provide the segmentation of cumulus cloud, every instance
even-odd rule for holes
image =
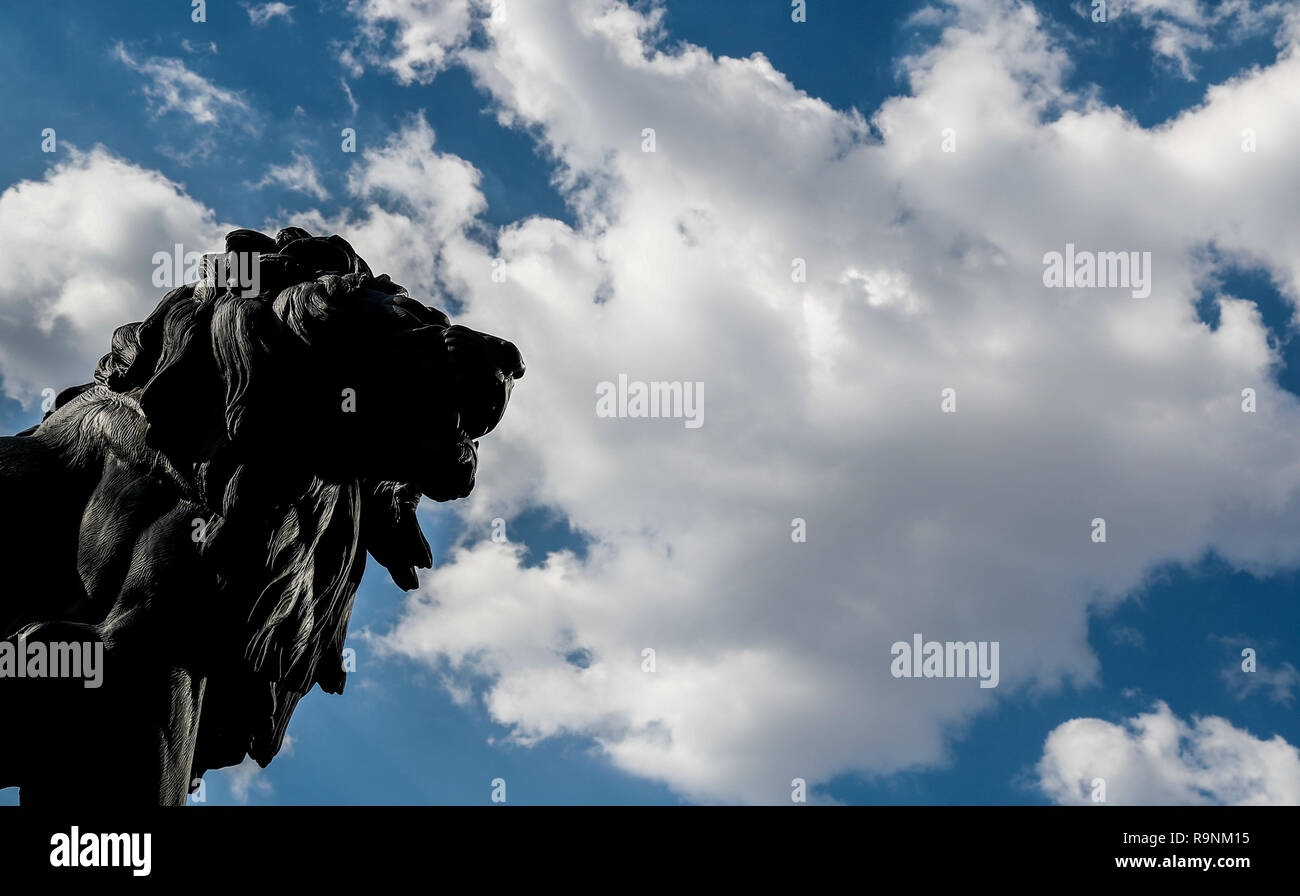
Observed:
[[[1203,804],[1230,805],[1300,805],[1300,751],[1278,736],[1264,741],[1218,717],[1194,718],[1188,723],[1175,716],[1168,706],[1158,700],[1152,710],[1117,725],[1095,718],[1074,719],[1060,725],[1049,734],[1037,770],[1039,788],[1055,803],[1067,805],[1092,804],[1096,778],[1105,781],[1105,801],[1112,804],[1167,805]]]
[[[0,367],[4,391],[30,408],[39,403],[42,391],[88,382],[97,359],[108,350],[113,329],[126,322],[142,319],[157,303],[162,293],[152,284],[155,252],[173,253],[176,242],[189,252],[219,250],[226,227],[216,225],[212,211],[186,194],[182,188],[156,172],[142,169],[98,147],[88,152],[74,150],[40,180],[16,183],[0,194],[0,233],[8,249],[0,256]]]
[[[1288,191],[1300,121],[1290,97],[1300,66],[1295,53],[1208,91],[1204,104],[1153,130],[1062,86],[1068,60],[1029,5],[956,3],[934,48],[902,63],[910,87],[866,121],[800,92],[763,57],[720,58],[689,44],[663,50],[661,16],[614,2],[512,4],[508,20],[484,19],[485,42],[455,53],[496,101],[499,120],[539,135],[578,218],[576,226],[536,217],[499,230],[491,248],[473,234],[476,183],[458,172],[459,200],[427,206],[425,163],[445,174],[437,156],[411,128],[354,183],[405,201],[369,211],[372,243],[403,255],[402,236],[436,220],[438,277],[464,303],[467,322],[515,339],[531,364],[503,427],[483,444],[484,475],[465,515],[472,537],[430,574],[384,643],[393,651],[455,670],[466,687],[486,676],[483,705],[523,743],[567,732],[591,737],[615,764],[702,800],[788,801],[792,776],[819,782],[847,769],[884,772],[946,761],[953,731],[1004,693],[1093,680],[1097,663],[1086,641],[1089,609],[1121,600],[1158,563],[1195,560],[1209,547],[1255,572],[1297,563],[1300,474],[1293,461],[1300,407],[1274,381],[1278,360],[1253,304],[1223,296],[1215,331],[1194,310],[1213,257],[1263,267],[1294,301],[1300,256]],[[896,680],[889,675],[890,645],[921,631],[927,638],[1001,641],[1001,685],[994,693],[966,680]],[[595,385],[625,372],[631,379],[705,382],[707,425],[690,431],[679,420],[603,419],[594,414]],[[1065,247],[1152,252],[1156,288],[1142,301],[1125,290],[1045,290],[1042,258]],[[563,551],[527,566],[521,546],[488,541],[489,519],[539,505],[557,509],[592,542],[585,556]],[[1267,135],[1254,155],[1239,150],[1244,125]],[[1260,414],[1240,412],[1241,388],[1258,390]],[[1108,542],[1090,541],[1093,518],[1108,520]],[[940,412],[943,388],[956,389],[957,413]],[[807,543],[791,541],[793,518],[807,520]],[[955,133],[957,152],[942,152],[945,128]],[[405,53],[417,42],[409,29],[396,38]],[[645,128],[655,129],[655,152],[643,152]],[[655,650],[655,672],[643,671],[645,649]],[[415,7],[387,5],[394,22]]]
[[[434,148],[436,136],[422,112],[411,119],[379,148],[364,150],[361,163],[349,171],[348,192],[361,201],[383,201],[384,207],[401,213],[425,226],[429,248],[443,245],[455,235],[462,233],[469,222],[486,210],[486,202],[480,190],[481,175],[471,163],[454,155],[437,152]],[[366,212],[373,218],[378,212],[378,206],[373,206]]]
[[[359,21],[357,38],[338,47],[340,61],[356,76],[368,66],[391,71],[401,83],[427,84],[450,63],[453,52],[468,41],[473,20],[472,7],[483,4],[478,0],[351,0],[348,9]]]
[[[411,117],[379,146],[363,150],[361,160],[349,170],[345,184],[352,204],[331,217],[312,209],[293,214],[292,219],[316,231],[344,233],[366,258],[376,258],[376,270],[384,272],[430,303],[446,306],[449,299],[441,272],[444,248],[451,242],[461,243],[470,231],[482,231],[475,221],[488,207],[480,189],[481,172],[464,159],[435,149],[436,135],[422,112]]]

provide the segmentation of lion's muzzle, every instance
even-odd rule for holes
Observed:
[[[459,418],[459,428],[467,439],[475,440],[492,431],[502,418],[515,381],[524,375],[525,367],[521,354],[513,343],[463,326],[456,325],[447,328],[442,336],[455,378],[456,395],[455,403]]]

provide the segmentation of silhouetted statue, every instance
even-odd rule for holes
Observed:
[[[64,390],[38,427],[0,441],[0,553],[4,568],[0,609],[0,786],[18,785],[23,803],[84,800],[180,805],[206,771],[253,759],[265,767],[277,753],[297,702],[316,684],[331,694],[344,689],[343,648],[351,606],[369,553],[408,591],[433,558],[415,516],[420,495],[442,502],[468,496],[475,482],[478,439],[496,426],[525,365],[512,343],[462,327],[412,298],[385,275],[376,277],[345,240],[288,227],[273,238],[245,229],[228,234],[225,255],[205,258],[205,279],[170,291],[145,321],[118,327],[91,383]],[[218,275],[251,258],[260,284],[255,293]]]

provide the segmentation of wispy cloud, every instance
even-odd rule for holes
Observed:
[[[1108,16],[1111,21],[1137,20],[1141,27],[1152,32],[1152,50],[1176,69],[1185,80],[1196,81],[1196,67],[1190,56],[1195,51],[1205,51],[1217,46],[1239,43],[1248,38],[1277,30],[1292,7],[1274,0],[1233,0],[1212,4],[1196,0],[1111,0]],[[1082,3],[1077,8],[1083,16],[1092,16],[1093,4]]]
[[[144,92],[155,114],[162,115],[172,112],[180,112],[199,124],[236,124],[246,130],[256,131],[252,108],[241,93],[220,87],[188,68],[182,60],[162,57],[138,58],[127,51],[123,44],[117,43],[112,53],[117,59],[147,79]]]
[[[1233,695],[1242,700],[1258,692],[1266,693],[1272,701],[1288,705],[1293,701],[1295,693],[1300,684],[1300,672],[1291,662],[1283,662],[1277,666],[1267,667],[1261,664],[1254,673],[1243,673],[1235,666],[1223,671],[1222,676]]]
[[[1145,647],[1145,639],[1140,630],[1133,627],[1124,625],[1113,626],[1109,631],[1110,640],[1116,645],[1140,648]]]
[[[271,783],[266,777],[263,770],[250,758],[246,757],[242,763],[235,767],[223,770],[224,775],[228,781],[232,794],[238,802],[246,804],[253,792],[269,793],[272,789]]]
[[[321,183],[318,171],[310,157],[301,152],[293,152],[292,161],[284,165],[271,166],[261,180],[253,185],[257,188],[276,184],[293,191],[309,195],[323,201],[329,198],[329,193]]]
[[[292,11],[294,7],[283,2],[271,2],[258,5],[245,4],[244,6],[249,16],[250,21],[254,26],[261,27],[266,25],[275,18],[281,17],[292,24],[293,20]]]
[[[359,110],[359,105],[354,96],[346,79],[340,78],[340,82],[351,110],[351,114],[355,116]]]
[[[184,38],[181,42],[182,48],[188,53],[192,54],[205,53],[209,53],[214,55],[218,53],[218,48],[215,42],[209,41],[206,46],[201,43],[196,43]]]
[[[1240,636],[1217,638],[1229,650],[1230,662],[1219,674],[1231,694],[1238,700],[1244,700],[1256,694],[1265,694],[1272,701],[1286,705],[1291,703],[1300,684],[1300,672],[1291,662],[1285,661],[1275,663],[1267,658],[1274,650],[1272,642],[1261,642]],[[1249,671],[1245,653],[1246,649],[1251,649]]]
[[[254,793],[268,794],[274,789],[266,772],[252,758],[246,757],[240,765],[220,770],[229,784],[233,797],[242,804],[246,804]],[[291,756],[293,752],[293,740],[291,735],[285,734],[280,753],[281,757]]]

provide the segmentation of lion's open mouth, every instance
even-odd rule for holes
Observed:
[[[426,468],[429,472],[426,477],[413,483],[424,496],[439,502],[455,500],[468,496],[473,489],[477,464],[477,443],[464,429],[456,428],[434,448]]]
[[[504,384],[497,385],[493,388],[476,390],[475,400],[458,414],[457,432],[465,438],[472,440],[481,438],[493,430],[503,417],[513,382],[507,378]]]

